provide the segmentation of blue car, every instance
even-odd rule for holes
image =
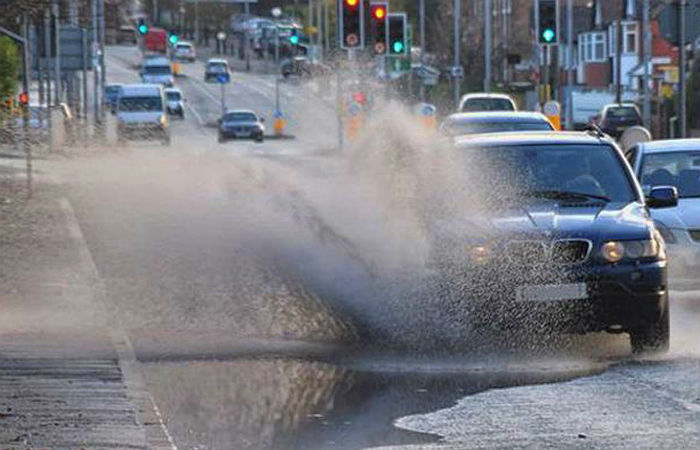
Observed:
[[[460,226],[441,227],[431,260],[436,264],[440,276],[458,277],[461,290],[450,297],[458,302],[477,324],[487,327],[524,327],[528,330],[550,330],[579,333],[606,331],[613,333],[629,332],[632,349],[636,352],[664,352],[669,346],[669,320],[666,246],[650,215],[650,209],[673,208],[679,203],[677,189],[667,186],[650,186],[646,197],[620,150],[610,138],[600,133],[525,132],[475,135],[455,139],[457,158],[463,159],[468,184],[462,204],[470,204],[468,217],[458,217]]]

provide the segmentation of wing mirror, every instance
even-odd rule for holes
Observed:
[[[676,187],[672,186],[656,186],[651,188],[646,198],[647,206],[654,209],[674,207],[678,205],[678,191]]]

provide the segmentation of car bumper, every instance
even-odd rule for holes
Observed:
[[[678,242],[671,244],[667,244],[667,250],[669,257],[669,285],[671,290],[700,290],[700,243],[692,239],[686,230],[673,230],[676,238]]]
[[[652,262],[635,265],[600,265],[581,267],[569,270],[559,270],[548,268],[522,270],[498,268],[472,277],[467,282],[469,286],[468,310],[492,323],[498,323],[507,327],[521,325],[531,328],[547,324],[547,329],[579,333],[609,330],[625,331],[641,327],[657,321],[666,307],[667,299],[667,273],[666,262]],[[549,286],[562,284],[573,285],[585,285],[585,298],[546,300],[521,300],[516,293],[527,286]]]
[[[230,131],[220,132],[220,136],[225,139],[259,139],[263,137],[263,132],[258,130],[249,133],[245,133],[237,132]]]
[[[168,136],[168,129],[158,124],[140,124],[138,125],[119,125],[117,129],[117,134],[120,139],[145,140],[158,140],[163,139]]]

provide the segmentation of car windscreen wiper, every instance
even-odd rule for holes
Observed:
[[[612,201],[609,197],[593,194],[579,192],[556,190],[531,190],[529,191],[524,191],[520,194],[524,196],[561,200],[569,200],[573,201],[580,200],[596,200],[608,203]]]

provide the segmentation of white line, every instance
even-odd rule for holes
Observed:
[[[170,446],[170,450],[178,450],[166,426],[162,416],[153,398],[145,388],[144,377],[138,367],[133,347],[128,336],[124,331],[122,323],[114,305],[107,300],[105,281],[101,277],[87,244],[72,206],[67,198],[61,198],[59,202],[65,216],[69,234],[78,247],[79,257],[84,270],[89,273],[95,288],[97,306],[105,321],[114,324],[109,327],[111,341],[117,353],[118,363],[123,374],[125,382],[132,397],[137,397],[139,393],[145,392],[157,418],[161,429]]]
[[[191,111],[194,115],[201,129],[204,125],[204,123],[202,118],[198,111],[192,106],[189,103],[185,105],[191,110]]]

